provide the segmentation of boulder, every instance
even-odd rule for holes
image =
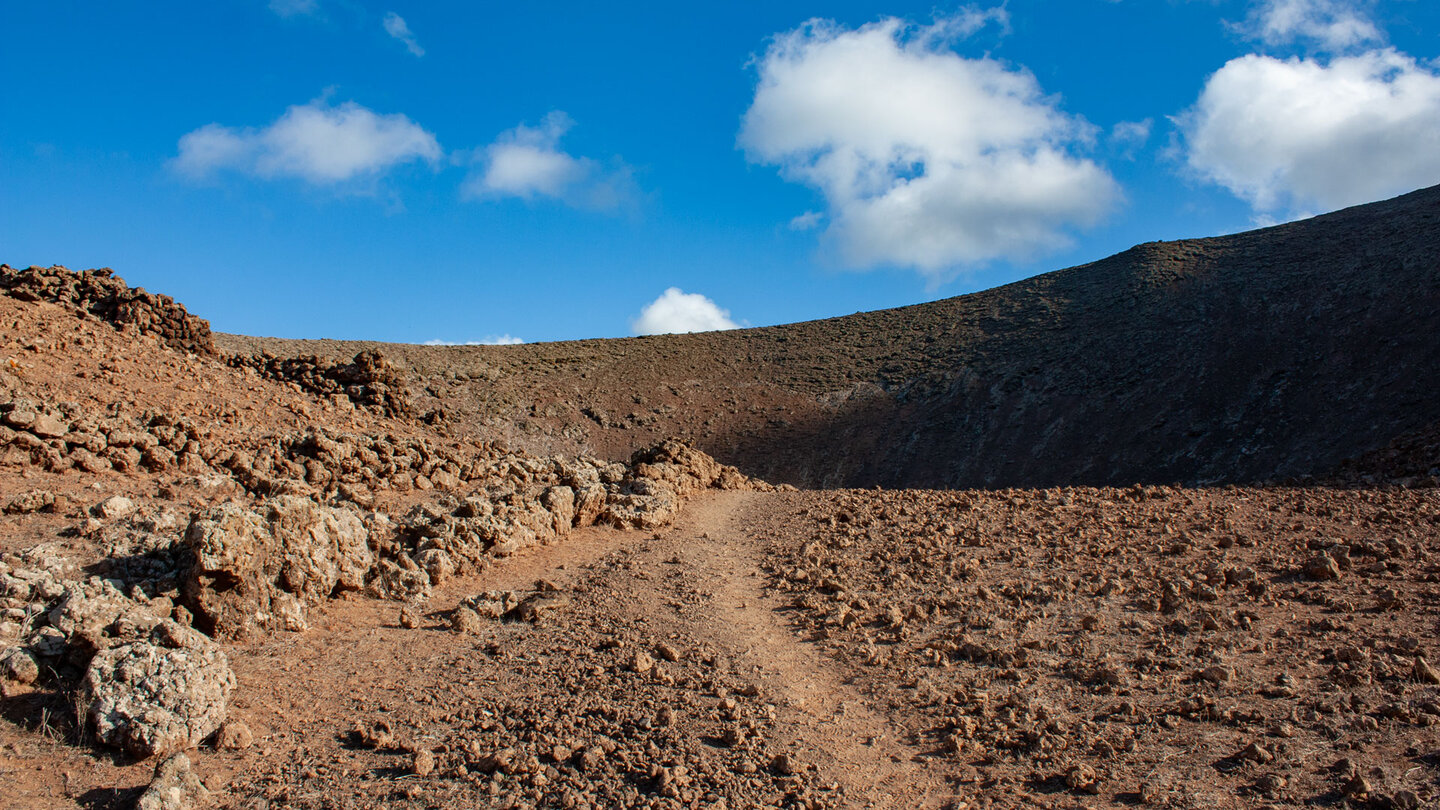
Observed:
[[[29,428],[32,433],[43,439],[53,439],[62,437],[70,431],[68,425],[54,416],[43,414],[35,418]]]
[[[5,514],[27,514],[37,512],[54,511],[56,498],[53,493],[42,490],[31,490],[14,497],[4,508]]]
[[[219,636],[241,637],[263,627],[284,626],[296,629],[304,626],[303,608],[324,600],[338,590],[362,589],[375,563],[366,528],[357,515],[348,509],[327,507],[301,496],[282,496],[268,501],[257,511],[231,501],[198,514],[186,530],[184,542],[191,560],[182,582],[182,599],[201,627]]]
[[[30,684],[38,680],[40,673],[38,664],[33,655],[27,650],[17,647],[11,647],[0,650],[0,677],[22,684]]]
[[[108,498],[92,507],[91,512],[95,517],[107,520],[118,520],[127,517],[135,512],[136,508],[135,502],[126,496],[116,495]]]
[[[93,657],[82,685],[81,700],[97,740],[140,758],[170,754],[197,746],[224,723],[228,700],[237,682],[221,647],[203,635],[169,620],[161,620],[143,637],[102,650]]]

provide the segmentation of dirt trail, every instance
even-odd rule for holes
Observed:
[[[823,780],[837,784],[852,806],[881,807],[901,806],[930,806],[952,795],[945,785],[915,761],[920,752],[895,739],[895,730],[849,682],[839,664],[826,657],[816,646],[801,641],[782,616],[780,603],[762,593],[762,541],[749,530],[755,511],[765,509],[766,494],[721,491],[694,502],[663,538],[664,553],[678,552],[688,571],[707,584],[714,596],[694,633],[730,651],[737,664],[753,673],[757,686],[780,706],[779,726],[803,760],[820,766]]]
[[[759,690],[756,701],[775,706],[774,728],[762,743],[765,756],[787,752],[801,769],[809,767],[832,807],[935,807],[953,795],[897,736],[887,719],[848,680],[842,665],[825,656],[817,646],[798,639],[774,599],[764,595],[761,568],[766,541],[746,530],[756,514],[770,508],[769,495],[718,491],[694,500],[674,525],[656,533],[594,528],[579,531],[557,544],[532,548],[495,564],[483,573],[447,582],[423,608],[428,620],[420,630],[404,630],[396,625],[397,604],[362,598],[332,602],[307,632],[248,645],[234,657],[242,685],[237,710],[256,729],[260,750],[212,757],[207,764],[217,782],[234,782],[234,795],[243,795],[275,780],[274,759],[306,771],[318,760],[332,770],[358,776],[353,752],[345,750],[347,730],[381,704],[413,726],[416,739],[438,739],[456,707],[513,693],[515,698],[555,680],[551,666],[564,666],[565,655],[587,655],[585,637],[569,638],[542,627],[505,624],[469,640],[448,631],[448,613],[466,595],[490,589],[525,589],[542,577],[563,589],[595,587],[592,620],[600,626],[639,626],[653,638],[687,639]],[[371,778],[338,789],[384,801],[397,801]],[[704,673],[709,665],[694,656],[676,663],[679,672]],[[447,795],[429,797],[445,807],[463,798]],[[497,643],[510,650],[499,657],[485,648]]]

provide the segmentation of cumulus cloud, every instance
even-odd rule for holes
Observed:
[[[633,333],[637,335],[647,335],[697,332],[736,329],[740,325],[731,320],[729,311],[721,308],[704,295],[684,292],[678,288],[671,287],[643,309],[638,318],[631,323]]]
[[[477,167],[462,185],[462,197],[470,199],[513,197],[530,200],[540,197],[553,198],[574,207],[595,210],[614,210],[633,200],[634,188],[629,167],[619,162],[608,168],[589,158],[574,156],[560,149],[559,140],[574,124],[564,112],[556,111],[549,114],[537,128],[522,124],[504,133],[477,154]]]
[[[411,54],[417,57],[425,56],[425,51],[420,45],[404,19],[394,12],[387,12],[382,21],[384,29],[390,36],[404,44]]]
[[[1329,209],[1380,199],[1440,181],[1440,74],[1407,55],[1388,48],[1324,61],[1253,54],[1230,61],[1209,78],[1195,105],[1177,119],[1184,136],[1187,164],[1198,176],[1221,185],[1260,211]]]
[[[517,345],[525,343],[524,339],[507,334],[488,337],[479,340],[463,341],[447,341],[440,339],[427,340],[422,344],[428,346],[464,346],[487,345]]]
[[[275,13],[283,17],[302,16],[314,15],[319,12],[317,0],[270,0],[268,6]]]
[[[178,156],[170,163],[175,170],[197,180],[227,169],[263,178],[296,178],[315,185],[332,185],[359,178],[372,177],[401,164],[419,160],[436,162],[444,155],[434,136],[402,114],[378,114],[352,101],[333,107],[319,100],[303,105],[289,107],[281,117],[265,128],[234,128],[212,123],[180,137]]]
[[[1300,40],[1313,42],[1331,50],[1338,51],[1383,39],[1381,32],[1362,10],[1355,3],[1342,0],[1263,0],[1253,11],[1245,27],[1251,35],[1270,45],[1286,44]]]
[[[1074,153],[1094,140],[1094,127],[1062,112],[1030,73],[989,58],[967,59],[952,51],[951,42],[990,22],[1005,22],[1003,10],[972,11],[920,28],[892,18],[851,30],[827,20],[812,20],[793,31],[777,36],[759,63],[759,83],[743,120],[738,142],[751,161],[779,166],[783,177],[818,189],[827,204],[825,238],[851,266],[904,265],[937,279],[963,266],[1028,255],[1067,243],[1066,228],[1096,224],[1120,200],[1119,186],[1105,169]]]

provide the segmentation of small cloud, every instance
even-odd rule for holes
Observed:
[[[439,339],[426,340],[423,345],[429,346],[465,346],[488,345],[518,345],[526,342],[521,338],[506,334],[497,336],[490,336],[479,340],[463,341],[447,341]]]
[[[387,34],[404,44],[412,55],[422,58],[426,52],[420,45],[404,19],[394,12],[388,12],[383,19],[383,26]]]
[[[1341,51],[1368,43],[1384,41],[1382,33],[1355,2],[1344,0],[1263,0],[1252,12],[1246,23],[1239,27],[1244,33],[1269,45],[1282,45],[1301,40],[1314,42],[1332,51]]]
[[[712,300],[701,294],[685,293],[677,287],[671,287],[641,311],[639,317],[632,322],[632,332],[637,335],[650,335],[727,330],[739,328],[739,324],[731,320],[729,311],[718,307]]]
[[[204,179],[226,169],[266,179],[296,178],[315,185],[333,185],[359,178],[374,177],[400,164],[421,160],[434,163],[444,155],[434,136],[402,114],[378,114],[352,101],[333,107],[319,100],[290,108],[277,120],[264,128],[231,128],[214,122],[180,137],[177,156],[169,163],[174,170],[193,179]]]
[[[1011,30],[1010,15],[1004,5],[983,9],[972,5],[964,8],[950,15],[938,17],[932,25],[922,29],[922,36],[926,38],[926,47],[940,47],[973,36],[989,25],[994,24],[1005,34],[1009,34]]]
[[[812,230],[819,226],[823,218],[823,213],[813,211],[807,211],[791,219],[788,226],[791,230],[798,231],[807,231]]]
[[[554,111],[536,128],[522,124],[500,135],[494,142],[477,152],[477,167],[461,186],[462,199],[488,199],[512,197],[528,200],[543,197],[555,199],[576,208],[605,211],[618,209],[634,199],[635,191],[630,168],[620,161],[608,169],[590,158],[574,156],[560,149],[559,140],[574,124],[564,112]]]
[[[1122,153],[1129,157],[1133,157],[1134,153],[1148,142],[1153,128],[1153,119],[1147,118],[1141,121],[1123,121],[1115,124],[1111,131],[1110,140]]]
[[[318,0],[269,0],[268,6],[273,12],[282,17],[305,16],[313,16],[319,12]]]

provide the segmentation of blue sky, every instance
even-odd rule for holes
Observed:
[[[999,6],[881,3],[647,4],[493,4],[340,0],[218,0],[202,3],[55,2],[0,4],[0,29],[9,47],[0,78],[0,262],[113,267],[131,283],[173,295],[220,330],[263,335],[423,341],[554,340],[798,321],[954,296],[1115,253],[1139,242],[1232,232],[1440,184],[1440,8],[1427,0],[1188,0],[1012,0]]]

